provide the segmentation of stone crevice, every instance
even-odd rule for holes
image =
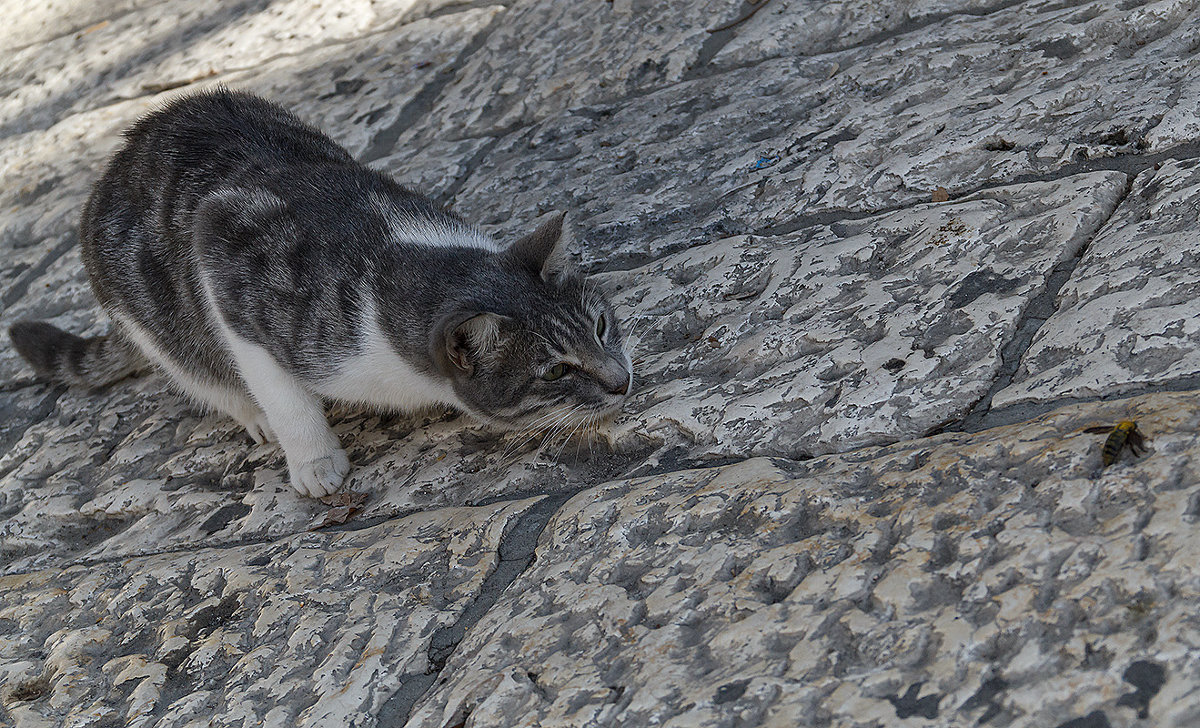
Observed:
[[[32,43],[27,43],[0,49],[6,54],[13,54],[35,46],[53,42],[69,36],[80,34],[99,25],[117,21],[139,12],[143,12],[147,9],[143,7],[135,7],[128,10],[97,18],[92,22],[76,26],[65,32],[40,39]]]
[[[375,133],[366,149],[360,156],[359,162],[368,164],[389,155],[405,130],[413,126],[415,121],[425,116],[433,108],[436,101],[446,87],[455,80],[470,58],[486,43],[488,38],[503,21],[507,14],[507,9],[494,16],[488,25],[467,44],[443,72],[431,80],[404,105],[393,122]]]
[[[938,428],[935,432],[960,430],[972,432],[984,429],[994,396],[1012,383],[1023,358],[1041,327],[1057,309],[1057,298],[1060,291],[1072,275],[1093,241],[1105,230],[1121,206],[1130,195],[1136,175],[1127,173],[1125,188],[1106,218],[1073,256],[1063,261],[1056,266],[1048,279],[1044,290],[1030,302],[1017,324],[1013,337],[1006,343],[1001,352],[998,375],[987,392],[961,420],[948,427]]]
[[[1153,154],[1132,153],[1087,160],[1064,166],[1043,174],[1026,174],[999,180],[965,190],[950,190],[948,203],[1001,188],[1032,183],[1060,181],[1077,175],[1101,171],[1119,171],[1129,176],[1129,185],[1142,172],[1156,167],[1168,159],[1185,159],[1200,158],[1200,143],[1187,143]],[[929,201],[910,199],[897,204],[868,210],[832,210],[800,215],[785,221],[778,221],[762,227],[750,229],[749,234],[760,236],[776,236],[789,234],[810,227],[856,221],[900,211]]]
[[[405,676],[400,688],[381,707],[377,717],[379,726],[403,726],[416,705],[435,684],[467,632],[485,616],[509,586],[513,583],[534,563],[539,539],[550,521],[572,497],[586,489],[577,490],[548,497],[525,512],[503,536],[498,547],[498,561],[496,567],[486,578],[475,599],[471,602],[453,625],[434,631],[428,651],[429,670],[425,673]]]
[[[982,413],[970,421],[966,418],[950,426],[941,429],[937,432],[965,432],[972,433],[1014,424],[1034,418],[1065,407],[1097,402],[1108,402],[1129,399],[1146,394],[1152,394],[1200,391],[1200,376],[1190,376],[1154,383],[1139,383],[1135,391],[1124,391],[1089,397],[1063,397],[1035,402],[1020,403],[994,409]]]
[[[19,277],[0,298],[0,313],[18,301],[25,294],[32,282],[42,275],[55,262],[68,252],[76,243],[76,234],[69,234],[60,241],[36,263],[25,270]]]

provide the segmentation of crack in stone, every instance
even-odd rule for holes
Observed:
[[[709,35],[702,44],[692,68],[683,77],[684,81],[703,76],[703,70],[707,68],[714,57],[718,55],[723,48],[737,36],[737,26],[750,18],[760,10],[770,0],[744,0],[733,20],[723,24],[717,29],[708,31]]]
[[[438,201],[449,208],[457,196],[473,176],[474,172],[497,145],[503,136],[499,135],[492,138],[466,160],[463,165],[464,173],[457,178],[446,191],[437,195]]]
[[[374,134],[359,161],[366,165],[390,154],[401,135],[419,119],[429,113],[445,88],[452,83],[471,57],[481,48],[507,15],[507,7],[502,11],[498,12],[484,29],[477,34],[459,53],[451,63],[422,87],[420,91],[403,106],[394,121]]]
[[[405,24],[424,19],[436,19],[474,10],[482,9],[499,5],[509,9],[511,3],[507,0],[470,0],[464,2],[456,3],[436,8],[423,15],[417,15],[406,20]]]
[[[1137,383],[1136,389],[1087,397],[1061,397],[1038,402],[1024,402],[989,411],[968,424],[964,420],[929,434],[933,435],[942,432],[961,432],[972,433],[1003,426],[1011,425],[1038,417],[1063,407],[1096,402],[1106,402],[1132,398],[1150,394],[1181,392],[1200,391],[1200,374],[1161,382],[1147,383]]]
[[[470,603],[453,625],[438,629],[432,636],[428,652],[430,670],[422,674],[405,675],[399,688],[381,707],[376,717],[379,726],[403,726],[420,700],[437,681],[447,663],[469,631],[490,611],[504,591],[524,573],[535,560],[538,540],[551,519],[570,498],[587,488],[581,488],[570,492],[549,496],[523,514],[501,539],[498,548],[498,561],[495,569],[485,579],[476,598]]]
[[[845,47],[814,54],[810,57],[815,57],[869,46],[918,31],[951,18],[962,16],[982,18],[1026,3],[1030,0],[1006,0],[990,7],[974,9],[965,8],[927,16],[918,20],[910,20],[894,28],[871,35],[859,42]],[[1075,7],[1088,4],[1093,0],[1079,0],[1074,3],[1065,3],[1063,7]]]
[[[0,427],[0,452],[6,452],[18,442],[32,426],[47,419],[56,408],[60,397],[68,390],[65,386],[55,386],[49,388],[37,404],[24,413],[10,409],[8,403],[0,401],[0,413],[12,429],[7,432],[5,427]],[[5,477],[22,462],[14,458],[7,466],[0,468],[0,478]]]
[[[935,429],[930,434],[945,432],[978,432],[998,424],[990,418],[992,397],[1011,384],[1036,334],[1057,310],[1058,293],[1072,276],[1093,241],[1105,230],[1133,189],[1134,174],[1126,174],[1126,185],[1109,214],[1073,256],[1055,266],[1046,282],[1045,289],[1033,299],[1022,313],[1014,334],[1000,351],[1000,372],[987,391],[960,420]],[[1042,411],[1049,411],[1051,403],[1064,404],[1067,399],[1055,399]],[[1021,404],[1005,410],[1020,409],[1029,412]],[[1026,416],[1006,423],[1020,422]],[[1088,399],[1075,399],[1076,402],[1084,402]]]
[[[799,57],[814,59],[824,56],[840,54],[868,47],[895,38],[919,31],[948,19],[962,16],[980,18],[1024,4],[1029,0],[1008,0],[986,8],[972,9],[960,9],[932,15],[916,20],[911,19],[896,27],[876,33],[852,44],[808,54],[798,53]],[[746,61],[715,65],[710,62],[736,37],[738,25],[714,33],[706,40],[694,65],[684,76],[681,82],[705,79],[753,67],[763,63],[789,57],[784,55],[771,55]],[[1089,4],[1092,0],[1080,0],[1074,3],[1067,3],[1062,7],[1078,7]],[[755,7],[747,1],[746,7]]]
[[[1074,255],[1056,265],[1047,280],[1044,290],[1032,300],[1022,313],[1013,336],[1002,348],[997,376],[984,396],[977,401],[963,417],[948,426],[936,428],[933,434],[948,431],[965,431],[972,432],[985,429],[984,424],[989,413],[994,396],[1012,383],[1022,360],[1038,331],[1057,310],[1057,300],[1060,290],[1071,277],[1092,243],[1107,227],[1131,193],[1136,175],[1127,173],[1125,187],[1110,212]]]
[[[1010,179],[997,180],[969,189],[950,192],[949,203],[975,195],[1017,185],[1059,181],[1073,176],[1100,171],[1114,171],[1126,173],[1130,177],[1129,185],[1141,173],[1157,166],[1169,159],[1190,159],[1200,157],[1200,142],[1188,142],[1151,154],[1133,153],[1082,161],[1064,166],[1046,173],[1034,173],[1018,175]],[[777,222],[765,227],[753,229],[749,234],[764,236],[776,236],[788,234],[810,227],[855,221],[909,209],[915,205],[926,204],[928,200],[913,199],[893,205],[866,210],[832,210],[799,215],[784,222]]]
[[[133,7],[126,11],[104,16],[91,22],[71,27],[71,29],[56,35],[40,39],[34,42],[1,49],[6,55],[12,55],[32,47],[51,43],[67,37],[79,34],[88,29],[106,23],[110,24],[137,13],[145,11],[143,7]]]
[[[25,270],[19,277],[0,298],[0,312],[2,312],[18,301],[27,291],[32,282],[46,271],[50,266],[64,255],[75,245],[77,233],[72,232],[56,245],[36,263]]]

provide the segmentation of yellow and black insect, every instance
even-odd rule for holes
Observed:
[[[1083,432],[1092,433],[1109,433],[1102,447],[1102,463],[1107,467],[1115,462],[1126,444],[1135,456],[1139,456],[1148,451],[1146,447],[1146,439],[1138,429],[1135,421],[1129,420],[1119,421],[1115,426],[1103,426],[1087,428]]]

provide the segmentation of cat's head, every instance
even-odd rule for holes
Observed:
[[[619,411],[629,394],[632,383],[632,366],[620,325],[606,296],[574,269],[564,251],[563,214],[557,214],[530,235],[491,255],[488,266],[479,273],[476,292],[443,317],[433,332],[433,359],[450,380],[459,399],[472,414],[505,428],[565,429],[603,419]]]

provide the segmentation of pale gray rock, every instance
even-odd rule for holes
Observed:
[[[1173,24],[1196,9],[1194,1],[1130,0],[1118,3],[1095,0],[1067,3],[1056,0],[902,0],[884,4],[863,0],[816,3],[799,0],[771,0],[741,26],[713,60],[717,66],[745,65],[768,58],[802,55],[817,55],[860,45],[886,46],[893,37],[903,37],[905,42],[936,53],[935,45],[946,38],[944,30],[971,27],[980,43],[996,40],[1039,43],[1047,57],[1070,58],[1082,52],[1105,51],[1096,41],[1109,40],[1128,49],[1156,37],[1163,21]],[[1134,31],[1123,37],[1117,35],[1118,29]]]
[[[1195,160],[1171,160],[1138,176],[1129,195],[1089,247],[1056,299],[1055,312],[1038,331],[1010,386],[998,393],[992,402],[995,407],[1067,397],[1096,397],[1137,391],[1148,386],[1193,381],[1200,373],[1200,250],[1197,244],[1197,211],[1200,207],[1200,164]]]
[[[543,531],[534,562],[460,644],[436,687],[415,708],[409,727],[639,725],[856,726],[1187,726],[1200,714],[1194,618],[1200,583],[1195,568],[1200,411],[1192,394],[1169,394],[1066,408],[1030,422],[971,435],[956,433],[799,463],[754,459],[729,466],[613,482],[580,493],[558,511]],[[1134,417],[1149,437],[1154,453],[1102,468],[1099,451],[1105,436],[1082,433],[1082,428]],[[1092,723],[1066,723],[1090,714]]]
[[[153,4],[160,0],[45,0],[35,3],[24,3],[18,12],[6,14],[4,25],[0,27],[0,51],[21,48],[60,37],[73,34],[80,38],[104,27],[115,18],[136,8]]]
[[[477,9],[409,23],[387,33],[372,34],[364,38],[314,49],[301,55],[282,58],[248,71],[225,75],[219,80],[230,87],[249,91],[283,102],[297,115],[327,131],[357,158],[376,153],[372,146],[376,136],[386,135],[389,129],[416,121],[400,116],[406,105],[428,83],[453,71],[451,66],[458,56],[504,9],[498,4]],[[450,167],[456,156],[444,154],[435,157]]]
[[[886,3],[863,0],[817,3],[800,0],[769,0],[758,5],[735,30],[733,37],[721,49],[714,61],[721,65],[747,64],[770,57],[819,54],[882,40],[891,35],[912,32],[936,21],[953,20],[955,15],[982,15],[1013,5],[1011,0],[900,0]]]
[[[712,26],[718,26],[737,16],[742,0],[720,0],[699,6],[684,0],[614,0],[610,2],[546,2],[542,0],[515,0],[500,24],[489,36],[484,46],[468,60],[451,85],[447,87],[428,115],[434,124],[426,128],[421,140],[498,134],[571,107],[620,98],[681,80],[698,62]]]
[[[413,18],[414,10],[432,11],[453,3],[425,0],[362,0],[314,4],[303,0],[232,2],[215,0],[165,0],[120,16],[76,34],[70,34],[10,52],[0,79],[0,136],[50,127],[65,116],[123,100],[153,94],[230,72],[253,68],[279,56],[307,53],[322,47],[393,28]]]
[[[262,544],[203,549],[0,577],[0,707],[16,728],[52,725],[193,726],[197,725],[366,726],[398,689],[433,669],[429,655],[441,632],[452,627],[485,588],[485,578],[498,566],[501,537],[535,501],[518,501],[477,509],[444,509],[351,532],[302,534]]]
[[[963,15],[860,47],[822,55],[767,60],[612,102],[579,106],[502,137],[455,196],[455,207],[469,218],[510,231],[530,214],[558,208],[574,211],[596,247],[589,262],[611,268],[643,263],[658,249],[675,249],[735,233],[779,231],[819,219],[886,210],[930,200],[939,187],[955,198],[988,186],[1101,168],[1141,170],[1142,158],[1194,145],[1200,101],[1195,46],[1200,40],[1194,0],[1124,7],[1102,2],[1064,7],[1058,3],[1023,3],[980,17]],[[437,106],[439,115],[460,113],[446,102]],[[475,133],[493,133],[484,124]]]
[[[337,430],[354,464],[347,487],[372,494],[362,517],[392,516],[431,508],[485,502],[522,493],[565,492],[628,473],[676,467],[673,463],[767,455],[802,457],[916,437],[964,416],[988,390],[1001,365],[1000,352],[1032,300],[1043,293],[1053,269],[1074,257],[1109,216],[1126,188],[1126,175],[1109,172],[991,190],[971,198],[812,228],[777,237],[738,237],[696,247],[642,268],[603,277],[630,328],[638,384],[626,414],[594,435],[569,440],[494,433],[464,418],[439,413],[384,418],[352,408],[335,413]],[[202,419],[157,375],[124,382],[102,393],[65,392],[49,420],[30,426],[0,463],[7,471],[0,497],[23,506],[0,531],[0,546],[10,554],[10,569],[24,570],[60,559],[99,559],[200,543],[279,536],[306,527],[320,507],[290,490],[277,447],[252,445],[233,422],[215,414]],[[73,252],[50,268],[34,289],[55,291],[56,308],[42,295],[28,296],[0,321],[62,311],[52,322],[90,333],[103,329]],[[213,531],[210,512],[227,506],[244,514]],[[93,542],[74,538],[82,524],[94,524],[99,535]],[[74,423],[71,437],[62,436],[66,421]],[[23,365],[8,353],[12,372]]]
[[[620,315],[634,324],[641,383],[630,420],[616,424],[616,438],[654,437],[685,443],[695,458],[736,458],[758,455],[808,456],[915,437],[961,418],[987,391],[1001,366],[1001,352],[1033,299],[1043,294],[1054,268],[1072,260],[1111,214],[1126,189],[1125,174],[1098,173],[991,190],[953,203],[921,205],[886,215],[816,226],[778,237],[745,236],[694,247],[637,269],[604,277],[622,292]]]

